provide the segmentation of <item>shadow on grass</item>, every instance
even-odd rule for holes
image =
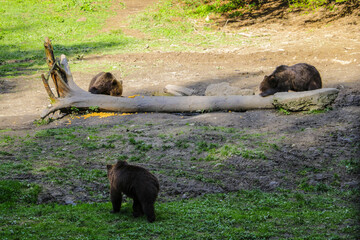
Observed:
[[[40,45],[38,49],[24,50],[19,50],[19,46],[15,45],[0,45],[0,77],[12,77],[22,75],[29,75],[43,68],[45,63],[45,52]],[[121,49],[126,47],[130,43],[129,39],[119,39],[119,41],[99,42],[86,42],[79,44],[65,45],[57,44],[53,44],[54,52],[55,56],[59,57],[62,54],[66,54],[66,56],[70,58],[82,54],[86,54],[102,52],[112,49],[117,48]]]

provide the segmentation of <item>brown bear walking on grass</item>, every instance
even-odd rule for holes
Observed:
[[[89,85],[89,87],[88,91],[94,94],[102,94],[114,96],[121,96],[123,91],[122,80],[118,81],[112,73],[108,72],[100,72],[100,73],[95,76],[94,76]]]
[[[110,184],[110,193],[113,209],[113,213],[119,212],[121,207],[123,193],[133,199],[133,216],[138,217],[146,214],[148,222],[155,222],[155,216],[154,206],[159,190],[159,184],[157,178],[147,170],[139,166],[130,165],[125,161],[119,161],[113,165],[107,165],[107,173]]]

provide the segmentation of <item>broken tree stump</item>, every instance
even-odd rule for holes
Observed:
[[[177,97],[155,96],[138,96],[133,98],[119,97],[97,94],[92,94],[82,89],[74,82],[66,56],[62,55],[59,63],[54,57],[53,48],[49,39],[47,37],[44,44],[46,56],[46,60],[50,70],[49,74],[53,80],[57,94],[57,98],[52,92],[49,86],[47,78],[42,74],[44,86],[52,102],[52,106],[42,111],[41,119],[58,110],[66,111],[73,107],[81,109],[88,109],[96,106],[100,111],[123,112],[131,113],[136,112],[192,112],[223,111],[242,111],[254,109],[268,109],[275,108],[274,101],[278,93],[272,96],[262,97],[258,95],[244,96],[237,95],[229,96],[181,96]],[[315,90],[306,92],[308,97],[314,98],[310,92],[317,94]],[[338,90],[331,89],[331,93],[337,95]],[[292,95],[295,93],[280,93],[283,95]],[[322,94],[326,94],[326,90],[322,89]],[[277,100],[277,104],[281,102],[281,100]]]

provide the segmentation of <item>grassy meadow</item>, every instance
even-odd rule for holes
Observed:
[[[151,163],[158,160],[167,160],[172,167],[157,170],[152,169],[156,175],[163,175],[174,181],[179,177],[217,186],[223,186],[223,179],[212,179],[209,174],[199,170],[194,171],[194,166],[210,166],[214,174],[220,173],[223,162],[232,157],[240,157],[254,164],[266,164],[272,154],[276,153],[283,143],[284,137],[274,138],[273,133],[259,133],[231,128],[185,125],[178,132],[167,133],[157,130],[147,134],[140,131],[150,125],[133,126],[131,121],[124,125],[88,127],[72,127],[29,131],[25,136],[19,136],[11,129],[0,129],[0,239],[228,239],[358,239],[359,210],[353,203],[359,195],[358,190],[339,190],[337,183],[312,186],[307,185],[306,175],[328,170],[307,168],[296,174],[296,187],[292,189],[279,188],[269,192],[253,189],[222,193],[200,194],[196,197],[167,199],[164,194],[156,204],[157,221],[151,225],[143,218],[133,219],[130,201],[124,203],[120,214],[110,214],[111,206],[109,200],[105,164],[125,159],[133,163]],[[65,53],[71,60],[83,55],[97,55],[158,50],[165,51],[194,51],[207,46],[236,45],[252,40],[239,35],[227,35],[221,32],[216,32],[204,25],[197,23],[211,12],[219,12],[216,7],[204,7],[200,1],[185,1],[181,3],[170,1],[163,1],[143,13],[131,16],[128,26],[149,35],[148,41],[126,35],[118,30],[102,32],[107,19],[115,14],[113,4],[127,7],[118,0],[63,0],[59,1],[35,0],[0,0],[0,78],[11,78],[21,75],[31,75],[46,71],[43,43],[44,37],[49,37],[53,43],[55,54]],[[67,205],[56,202],[37,203],[39,196],[52,187],[65,191],[69,195],[76,194],[78,183],[88,195],[82,197],[84,201],[70,201]],[[332,169],[345,169],[352,174],[359,171],[359,163],[356,157],[330,165]],[[178,161],[180,153],[186,150],[189,154]],[[114,152],[113,148],[120,148],[123,152]],[[102,134],[103,130],[108,128],[112,130]],[[188,170],[182,172],[183,165]]]
[[[1,65],[0,66],[0,76],[15,76],[21,74],[32,74],[39,70],[45,70],[43,41],[45,37],[49,37],[53,44],[55,54],[63,53],[71,58],[90,53],[97,54],[105,53],[111,50],[120,50],[131,49],[137,44],[137,40],[126,36],[120,31],[111,31],[105,33],[101,31],[106,23],[107,19],[115,14],[109,7],[116,1],[103,0],[94,2],[85,0],[40,1],[42,0],[12,1],[2,0],[0,6],[1,19],[0,44]]]
[[[144,218],[138,219],[132,218],[130,204],[124,204],[120,215],[109,214],[111,203],[82,203],[75,205],[44,204],[36,205],[36,193],[38,189],[35,185],[4,181],[0,181],[1,193],[6,193],[20,198],[12,197],[1,203],[1,239],[270,239],[274,238],[283,239],[357,239],[350,236],[354,229],[349,220],[355,217],[355,212],[339,195],[332,193],[323,194],[277,193],[266,193],[258,191],[242,191],[235,193],[208,195],[194,199],[156,204],[157,221],[150,225]],[[7,188],[12,185],[12,189]]]
[[[1,239],[192,239],[270,239],[274,238],[287,239],[356,239],[358,215],[358,210],[355,204],[358,192],[353,190],[341,190],[337,188],[340,176],[334,172],[334,181],[327,184],[309,185],[307,176],[325,171],[328,166],[323,168],[311,168],[304,166],[303,170],[296,172],[293,181],[297,184],[294,189],[277,188],[276,191],[266,192],[258,190],[254,181],[254,189],[214,194],[199,194],[195,197],[172,197],[162,192],[156,205],[157,221],[151,225],[143,217],[135,219],[132,216],[132,202],[128,200],[123,203],[121,214],[110,214],[111,204],[109,200],[109,188],[105,166],[118,160],[126,160],[134,164],[144,164],[150,166],[150,170],[163,180],[172,182],[195,181],[205,185],[226,186],[225,176],[232,173],[237,165],[227,160],[235,156],[252,163],[260,167],[272,160],[272,155],[279,151],[286,136],[275,136],[273,132],[259,133],[244,129],[218,127],[183,125],[171,130],[158,131],[165,127],[161,124],[137,125],[130,121],[123,124],[111,126],[104,125],[88,127],[75,127],[38,130],[23,136],[14,135],[10,128],[1,131],[0,144],[2,163],[0,167],[0,203]],[[49,202],[38,203],[39,195],[43,200],[49,192],[65,192],[70,199],[66,205],[56,203],[56,198]],[[330,168],[346,169],[348,173],[358,172],[358,163],[354,161],[334,161],[338,163]]]

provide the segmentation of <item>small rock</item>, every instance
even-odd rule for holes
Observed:
[[[225,165],[221,163],[218,163],[214,165],[214,168],[221,167],[223,167]]]
[[[271,181],[269,184],[270,189],[274,189],[279,186],[279,182],[275,181]]]
[[[171,94],[175,96],[189,96],[193,94],[194,92],[194,90],[185,87],[173,85],[166,85],[163,92]]]
[[[68,197],[66,197],[65,200],[65,204],[70,205],[76,205],[73,200],[72,198]]]
[[[345,102],[348,104],[355,105],[359,105],[360,101],[360,96],[356,95],[347,95],[345,98]]]
[[[51,192],[51,196],[55,198],[57,198],[63,194],[59,191],[55,189]]]
[[[326,175],[325,177],[324,174],[318,173],[320,174],[315,174],[314,178],[317,180],[319,180],[326,179]]]
[[[308,183],[309,185],[314,186],[319,184],[319,182],[313,179],[310,179]]]

